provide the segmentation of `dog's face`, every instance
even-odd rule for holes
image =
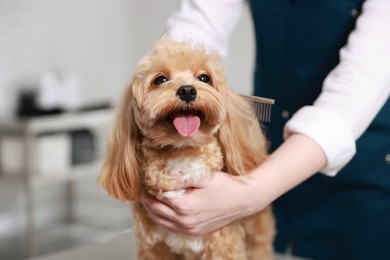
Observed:
[[[214,54],[208,53],[200,46],[193,47],[187,44],[174,42],[166,39],[159,42],[151,53],[142,59],[136,69],[130,91],[132,91],[131,99],[128,103],[132,108],[136,125],[144,137],[151,141],[157,147],[163,147],[169,145],[177,147],[190,146],[196,146],[210,142],[227,115],[224,105],[226,90],[226,81],[221,68],[217,63],[218,57]]]

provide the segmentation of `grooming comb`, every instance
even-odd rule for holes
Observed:
[[[252,107],[259,121],[264,122],[270,122],[271,118],[271,110],[272,106],[275,102],[275,100],[261,97],[245,95],[241,95]]]

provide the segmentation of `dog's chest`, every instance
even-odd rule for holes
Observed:
[[[161,227],[158,227],[155,231],[153,235],[155,240],[160,241],[164,241],[170,248],[172,252],[177,253],[183,253],[189,250],[196,254],[200,252],[204,249],[204,243],[202,238],[200,237],[195,237],[178,234],[172,232],[165,229]]]
[[[188,157],[184,155],[183,156],[173,159],[167,161],[166,173],[174,177],[179,179],[183,182],[195,182],[200,180],[209,175],[213,169],[210,166],[206,161],[201,158],[197,157]]]
[[[202,158],[194,157],[188,157],[184,156],[174,159],[168,160],[166,166],[164,170],[165,178],[171,179],[174,183],[194,185],[201,180],[210,176],[215,169],[212,169]],[[183,194],[186,191],[183,189],[181,190],[167,190],[159,195],[159,199],[170,198]]]
[[[162,197],[170,197],[179,195],[185,191],[171,191],[178,185],[183,184],[187,184],[190,186],[209,176],[214,172],[223,169],[223,156],[220,148],[215,142],[205,147],[194,151],[194,149],[185,149],[173,152],[171,151],[144,151],[145,159],[142,169],[144,176],[144,183],[146,187],[150,187],[155,191],[163,191]]]

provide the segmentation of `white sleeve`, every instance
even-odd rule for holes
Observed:
[[[230,35],[237,23],[241,14],[245,0],[214,0],[210,1],[200,0],[182,0],[180,10],[172,15],[168,20],[167,29],[167,36],[177,41],[188,40],[194,43],[203,43],[208,49],[219,52],[224,58],[228,51],[228,39]]]
[[[287,123],[285,129],[285,138],[294,132],[303,134],[315,141],[320,145],[327,157],[327,165],[321,172],[333,177],[339,171],[351,160],[355,153],[356,140],[362,135],[389,97],[390,91],[390,0],[368,0],[363,4],[362,13],[357,20],[356,26],[349,36],[347,44],[340,51],[340,62],[324,81],[322,92],[312,106],[305,107],[297,111]]]

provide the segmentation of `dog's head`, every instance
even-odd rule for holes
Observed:
[[[179,148],[185,146],[199,146],[210,142],[226,117],[225,98],[227,85],[221,68],[217,63],[217,55],[207,52],[201,47],[192,47],[188,44],[174,42],[163,38],[155,47],[151,53],[142,59],[136,69],[130,89],[130,99],[125,101],[133,109],[134,121],[140,132],[154,147],[174,146]]]
[[[142,189],[140,169],[140,161],[142,157],[140,150],[141,143],[155,149],[164,149],[164,147],[197,147],[207,144],[216,138],[220,144],[224,155],[225,165],[225,170],[233,174],[245,173],[251,170],[265,158],[265,141],[255,116],[250,107],[241,97],[229,89],[222,69],[218,62],[219,56],[214,53],[208,52],[201,46],[193,46],[189,44],[175,42],[164,38],[158,42],[150,53],[142,58],[135,71],[130,87],[126,89],[108,147],[107,157],[99,178],[100,182],[112,196],[122,200],[133,200],[138,199]]]

